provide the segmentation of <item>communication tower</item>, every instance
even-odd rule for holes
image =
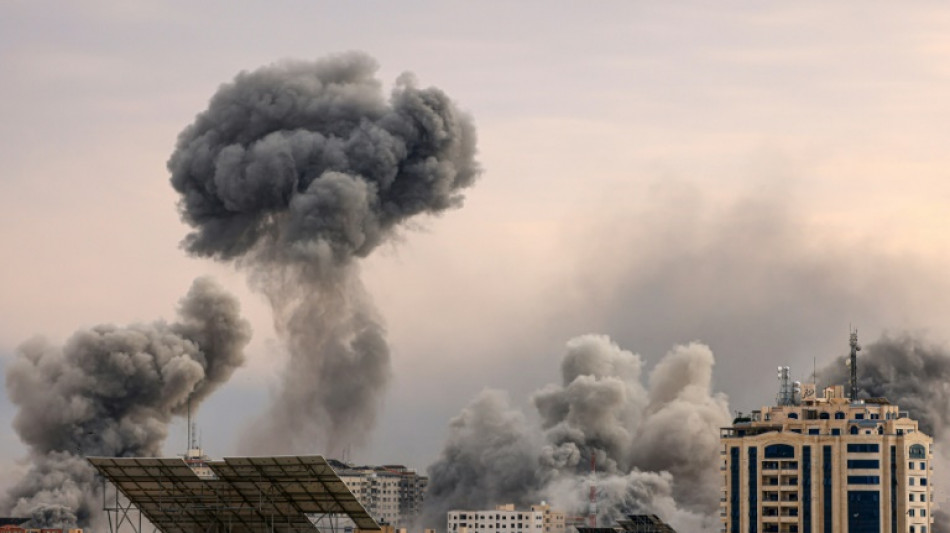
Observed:
[[[779,383],[779,391],[776,397],[776,405],[783,406],[793,404],[793,394],[792,385],[790,379],[790,368],[787,366],[779,366],[777,369],[777,375]]]
[[[851,402],[856,402],[858,398],[857,375],[857,352],[861,350],[861,348],[858,343],[857,328],[850,332],[850,357],[847,362],[850,369],[850,384],[849,397]]]

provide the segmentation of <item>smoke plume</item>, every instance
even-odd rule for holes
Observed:
[[[475,160],[475,131],[471,122],[438,88],[419,89],[410,75],[399,76],[388,100],[384,99],[374,59],[353,52],[312,62],[285,62],[241,74],[218,90],[207,109],[181,134],[169,164],[172,186],[181,194],[180,209],[183,219],[195,229],[183,243],[191,254],[233,262],[249,272],[252,286],[267,296],[274,312],[275,325],[290,355],[280,391],[270,409],[247,438],[252,451],[312,451],[319,443],[329,450],[363,442],[374,423],[380,398],[390,376],[389,353],[381,320],[360,280],[356,260],[369,254],[415,214],[435,214],[462,204],[461,190],[473,183],[479,170]],[[278,445],[269,435],[282,435]]]
[[[919,428],[937,441],[946,442],[950,434],[950,352],[946,347],[930,344],[918,337],[906,333],[895,337],[885,336],[866,346],[859,352],[857,373],[859,398],[884,397],[908,411],[919,421]],[[850,374],[846,362],[849,356],[842,356],[818,372],[819,382],[825,384],[848,383]]]
[[[55,346],[38,337],[20,346],[18,356],[5,371],[8,396],[19,407],[12,426],[29,449],[30,468],[25,477],[10,489],[0,507],[9,515],[31,517],[35,526],[75,527],[88,525],[101,505],[92,467],[85,461],[86,456],[158,456],[172,417],[185,414],[190,400],[194,408],[228,378],[244,362],[243,349],[251,337],[248,323],[240,317],[238,301],[209,279],[198,278],[180,304],[176,323],[159,322],[122,327],[103,325],[77,332],[62,346]]]
[[[523,506],[544,499],[571,514],[587,514],[588,488],[592,482],[598,489],[598,519],[601,524],[611,523],[623,512],[654,512],[685,532],[700,531],[716,523],[718,506],[718,429],[730,422],[726,396],[711,392],[713,354],[706,346],[695,343],[673,348],[655,367],[644,385],[641,356],[622,349],[605,336],[587,335],[570,340],[561,366],[562,382],[541,388],[532,398],[540,420],[540,427],[530,424],[522,414],[510,407],[504,394],[485,390],[451,422],[449,437],[438,461],[430,467],[426,507],[426,525],[438,525],[450,509],[477,509],[509,501]],[[596,465],[596,474],[590,474],[592,456]]]

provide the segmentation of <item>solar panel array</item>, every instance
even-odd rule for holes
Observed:
[[[308,515],[346,515],[360,530],[380,530],[379,526],[363,507],[322,456],[277,456],[229,458],[206,463],[215,474],[214,478],[199,477],[181,458],[88,458],[89,462],[106,478],[157,528],[166,533],[189,533],[219,531],[242,533],[312,532],[318,529]]]

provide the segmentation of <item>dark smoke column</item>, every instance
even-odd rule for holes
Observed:
[[[409,75],[401,75],[387,101],[383,96],[374,59],[355,52],[311,62],[286,62],[243,73],[219,89],[204,112],[180,136],[169,164],[172,186],[181,194],[180,209],[184,221],[195,229],[183,242],[189,253],[233,262],[250,273],[251,286],[264,293],[272,305],[276,329],[285,341],[290,358],[278,396],[262,421],[248,435],[247,451],[270,452],[338,451],[342,446],[362,444],[374,424],[376,411],[390,374],[389,352],[380,318],[359,278],[357,259],[368,255],[412,215],[438,213],[462,204],[461,190],[471,185],[477,176],[474,125],[436,88],[418,89]]]
[[[102,503],[93,469],[87,462],[85,456],[158,456],[172,418],[186,414],[189,400],[193,408],[227,380],[244,361],[243,349],[251,337],[249,325],[240,315],[238,301],[208,279],[199,278],[180,304],[176,323],[160,322],[122,327],[104,325],[76,332],[61,348],[38,338],[21,345],[18,356],[6,369],[7,394],[18,409],[13,425],[21,440],[29,447],[30,469],[0,502],[0,511],[6,515],[32,517],[34,527],[68,527],[98,525],[95,519]]]

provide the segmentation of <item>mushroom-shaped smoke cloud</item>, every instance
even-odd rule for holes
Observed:
[[[473,184],[479,170],[475,160],[475,132],[471,122],[438,88],[419,89],[410,75],[400,76],[388,100],[383,97],[374,59],[360,53],[350,53],[313,62],[286,62],[239,74],[234,81],[221,87],[194,123],[182,132],[169,163],[172,185],[179,193],[182,218],[195,229],[183,242],[190,253],[234,262],[250,272],[252,286],[264,293],[273,307],[276,330],[284,338],[290,357],[275,403],[245,439],[251,452],[338,451],[345,446],[362,444],[374,424],[379,401],[389,377],[389,352],[382,323],[360,280],[355,259],[367,256],[413,215],[438,213],[462,204],[461,190]],[[279,444],[263,435],[282,434]]]

